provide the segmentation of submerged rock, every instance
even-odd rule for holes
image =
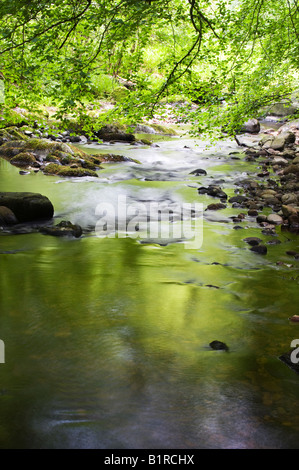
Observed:
[[[298,352],[296,355],[296,351],[295,348],[286,353],[283,353],[280,357],[279,355],[279,360],[280,360],[296,373],[299,374],[299,362],[295,362],[298,358]],[[295,357],[292,356],[294,355]]]

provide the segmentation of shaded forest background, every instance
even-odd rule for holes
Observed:
[[[299,58],[299,17],[297,0],[151,0],[122,0],[48,1],[2,0],[0,7],[0,69],[5,85],[5,101],[0,106],[4,120],[12,117],[12,110],[19,107],[29,110],[34,119],[40,121],[51,116],[63,124],[74,118],[86,131],[90,126],[99,128],[105,123],[117,122],[129,125],[155,116],[166,117],[170,107],[179,122],[193,123],[195,131],[204,133],[220,129],[232,134],[247,119],[262,113],[266,106],[282,101],[288,104],[297,97]]]

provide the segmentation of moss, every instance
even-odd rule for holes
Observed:
[[[113,154],[99,154],[95,156],[94,157],[102,163],[110,163],[127,162],[131,162],[135,163],[140,164],[140,161],[127,157],[121,155]]]
[[[74,168],[72,168],[68,166],[61,166],[57,164],[53,163],[48,164],[44,169],[45,174],[61,176],[68,177],[78,177],[89,176],[98,177],[97,173],[94,171],[80,167]]]
[[[157,133],[169,135],[177,135],[177,132],[173,129],[169,127],[158,124],[151,124],[151,126]]]
[[[20,131],[17,127],[13,126],[14,127],[9,127],[0,130],[0,140],[1,138],[3,142],[4,139],[11,141],[10,140],[16,141],[17,140],[22,140],[26,141],[29,140],[29,137],[25,135],[22,131]]]
[[[141,142],[146,145],[152,145],[152,142],[150,140],[146,139],[141,139]]]
[[[87,158],[90,156],[87,153],[73,145],[69,143],[67,145],[71,150],[72,151],[74,156],[77,157]],[[61,144],[64,145],[66,144]]]
[[[17,155],[13,157],[10,161],[10,163],[16,166],[21,167],[26,167],[36,162],[36,160],[33,154],[29,152],[22,152]]]
[[[7,142],[1,145],[0,148],[0,156],[8,160],[10,160],[18,154],[22,152],[26,143],[23,141],[10,141],[12,142]]]
[[[27,111],[22,109],[23,110],[8,109],[10,110],[5,110],[2,115],[3,117],[3,121],[1,121],[1,127],[4,128],[11,126],[16,126],[21,127],[19,126],[28,124],[28,122]]]
[[[57,157],[53,156],[55,155],[50,154],[46,156],[45,161],[48,162],[55,162],[53,163],[57,162]]]
[[[81,162],[82,167],[86,169],[92,170],[96,170],[97,166],[96,164],[91,161],[87,160],[84,160],[84,162]]]
[[[55,150],[55,144],[52,143],[45,140],[40,139],[36,138],[30,139],[31,140],[26,143],[26,149],[34,151],[38,151],[47,150],[50,152],[51,150]]]
[[[110,95],[113,100],[117,102],[122,100],[126,98],[129,92],[129,91],[126,87],[122,86],[118,86],[112,91]]]

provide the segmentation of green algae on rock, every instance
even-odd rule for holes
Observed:
[[[98,177],[98,174],[93,170],[88,169],[80,167],[63,166],[55,163],[49,163],[49,164],[45,166],[43,170],[45,174],[52,175],[62,176],[67,177],[82,177],[87,176]]]
[[[32,153],[30,152],[21,152],[15,156],[11,158],[10,163],[16,166],[21,167],[27,167],[36,163],[36,159]]]

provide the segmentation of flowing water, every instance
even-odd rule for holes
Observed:
[[[98,178],[66,179],[40,174],[20,175],[18,169],[0,160],[0,191],[30,191],[44,193],[53,202],[57,222],[63,219],[83,225],[85,235],[79,239],[58,238],[35,233],[16,235],[7,234],[0,237],[0,337],[5,345],[5,363],[0,365],[0,448],[133,449],[298,448],[299,428],[299,376],[277,358],[289,350],[291,341],[299,337],[299,324],[291,323],[288,318],[299,313],[298,262],[286,255],[286,251],[298,248],[298,236],[277,229],[277,238],[264,235],[249,216],[237,231],[231,218],[241,211],[229,205],[222,211],[203,211],[203,244],[194,247],[189,240],[147,240],[134,237],[97,236],[94,229],[99,217],[96,208],[99,203],[115,204],[120,196],[125,196],[131,204],[157,202],[164,207],[178,207],[184,203],[202,203],[205,207],[217,199],[197,193],[197,187],[218,182],[230,197],[234,193],[236,180],[249,176],[254,170],[250,163],[229,154],[238,150],[232,141],[206,148],[204,142],[176,137],[157,141],[157,147],[135,146],[124,144],[84,146],[86,151],[117,153],[139,160],[141,164],[133,163],[104,164]],[[261,256],[251,252],[243,237],[260,236],[265,242],[277,239],[282,243],[268,246],[268,255]],[[208,344],[214,340],[226,342],[229,351],[214,351]],[[196,168],[206,169],[207,176],[193,176],[189,173]]]

